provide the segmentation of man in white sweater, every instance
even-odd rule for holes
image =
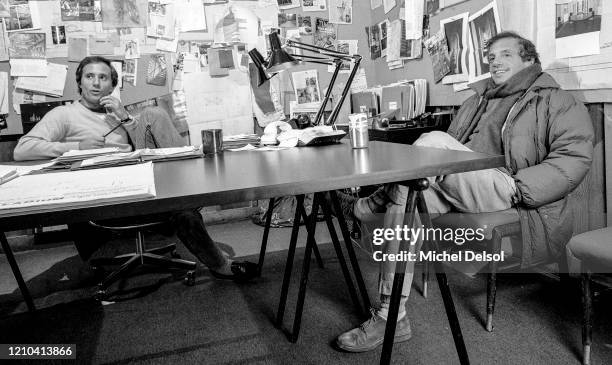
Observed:
[[[83,150],[107,147],[117,147],[122,151],[131,151],[134,140],[128,135],[140,125],[160,125],[171,126],[170,117],[160,108],[145,109],[137,119],[130,116],[119,99],[111,95],[118,82],[118,75],[108,59],[101,57],[86,57],[80,63],[76,71],[76,78],[81,98],[72,104],[60,106],[48,112],[34,128],[20,139],[14,151],[14,159],[18,161],[55,158],[70,150]],[[169,219],[179,238],[198,259],[207,266],[215,277],[243,281],[256,277],[257,269],[255,263],[233,261],[226,258],[217,245],[208,234],[198,210],[187,210],[177,213],[169,214]],[[75,240],[75,244],[82,258],[86,260],[106,239],[104,232],[98,232],[87,223],[70,224],[69,228]],[[174,134],[179,134],[172,128]]]

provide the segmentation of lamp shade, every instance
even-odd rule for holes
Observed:
[[[260,86],[268,80],[271,79],[266,72],[265,67],[265,61],[263,57],[256,48],[254,48],[248,52],[253,62],[257,68],[257,85]]]
[[[271,55],[268,63],[267,70],[269,72],[277,72],[285,70],[296,66],[301,63],[282,49],[280,40],[277,32],[273,32],[268,35],[271,49]]]

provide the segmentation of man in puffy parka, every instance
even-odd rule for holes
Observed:
[[[559,259],[572,234],[572,206],[568,202],[568,194],[578,186],[590,168],[593,151],[593,127],[586,108],[570,94],[562,90],[550,75],[542,71],[537,52],[533,43],[512,32],[501,32],[488,41],[488,59],[491,78],[471,85],[476,93],[463,103],[447,132],[433,132],[421,136],[415,145],[485,153],[505,156],[505,168],[483,170],[438,177],[424,194],[430,213],[445,213],[451,210],[472,213],[500,211],[515,207],[519,213],[522,233],[522,265],[526,266],[542,259]],[[395,262],[381,262],[379,288],[381,308],[372,312],[372,317],[360,326],[340,335],[336,342],[339,348],[353,352],[360,352],[374,349],[383,342],[395,266]],[[408,193],[407,187],[389,183],[369,197],[357,200],[352,206],[355,217],[365,222],[374,220],[376,214],[384,215],[384,227],[394,227],[403,224],[403,211]],[[395,343],[407,340],[412,337],[405,307],[412,281],[414,262],[408,262],[396,328]],[[380,247],[383,253],[397,253],[398,239],[384,242]]]

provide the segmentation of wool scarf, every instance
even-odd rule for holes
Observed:
[[[509,79],[504,84],[497,85],[490,79],[478,106],[467,119],[469,122],[468,126],[459,137],[458,140],[473,150],[479,152],[493,154],[503,154],[503,146],[501,134],[502,127],[512,107],[526,92],[541,74],[542,70],[540,64],[534,64],[518,72]],[[495,108],[491,110],[487,110],[489,100],[498,99]],[[486,118],[481,117],[486,113]]]

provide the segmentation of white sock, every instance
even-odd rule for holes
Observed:
[[[386,322],[388,315],[390,300],[390,296],[385,295],[381,295],[381,308],[377,311],[377,315],[384,319]],[[407,301],[408,297],[403,295],[402,294],[400,301],[398,314],[397,321],[399,321],[405,317],[406,313],[405,305]]]

